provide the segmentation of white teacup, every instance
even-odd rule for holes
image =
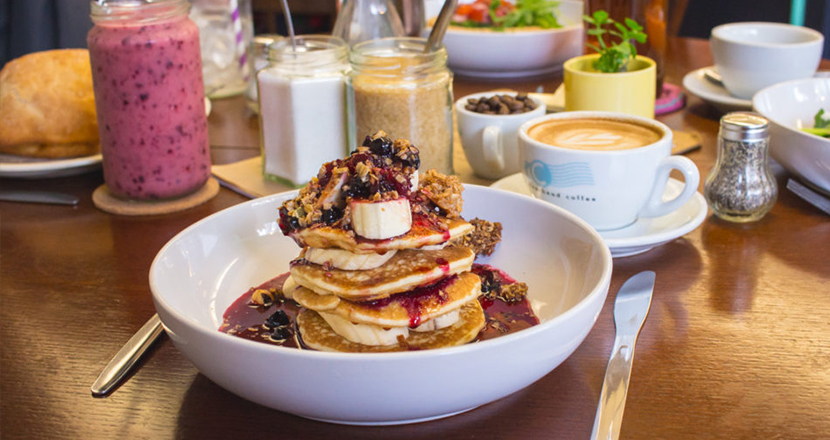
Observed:
[[[712,55],[725,87],[732,95],[744,99],[749,99],[758,91],[768,86],[785,81],[810,77],[814,75],[821,59],[824,41],[824,37],[820,32],[804,27],[779,23],[751,22],[741,22],[721,25],[712,29],[710,39]]]
[[[666,125],[652,119],[612,112],[583,112],[558,113],[530,120],[521,126],[519,132],[519,147],[524,176],[534,196],[573,212],[598,230],[618,229],[634,223],[638,217],[659,217],[675,211],[688,201],[696,191],[699,183],[699,172],[694,163],[686,157],[671,156],[672,132]],[[682,194],[671,200],[663,201],[662,197],[672,169],[678,169],[684,176],[685,184]]]
[[[493,115],[479,113],[465,109],[469,99],[477,99],[502,94],[514,95],[512,93],[491,91],[469,95],[457,100],[455,104],[458,128],[465,154],[476,175],[489,179],[496,179],[519,172],[520,168],[518,156],[518,131],[520,126],[528,120],[544,115],[546,110],[545,104],[538,100],[533,100],[537,107],[533,110],[523,113],[504,115]]]

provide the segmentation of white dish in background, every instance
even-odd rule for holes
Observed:
[[[371,425],[405,423],[434,419],[465,411],[514,393],[546,375],[573,353],[591,330],[604,303],[609,285],[612,266],[611,254],[601,237],[585,222],[559,208],[537,200],[481,186],[466,185],[464,217],[478,217],[503,223],[502,241],[491,256],[478,260],[502,269],[515,278],[528,284],[530,302],[541,323],[528,329],[494,339],[451,348],[397,353],[331,353],[280,347],[234,337],[218,331],[225,309],[249,289],[288,270],[289,261],[297,257],[301,249],[289,238],[282,236],[277,223],[278,206],[297,192],[282,193],[242,203],[215,214],[187,228],[162,248],[150,268],[150,284],[156,308],[168,334],[181,352],[208,378],[231,392],[262,405],[304,417],[339,423]],[[510,372],[493,377],[493,371]]]
[[[677,210],[665,216],[654,218],[640,218],[633,224],[623,228],[609,231],[598,232],[610,249],[613,257],[622,257],[636,255],[673,240],[692,231],[700,225],[706,217],[708,210],[705,198],[697,191],[689,201]],[[494,188],[533,197],[521,173],[517,173],[497,181],[490,186]],[[664,201],[677,196],[683,190],[683,182],[670,178],[663,196]]]
[[[830,139],[808,133],[799,129],[805,127],[813,127],[815,114],[821,109],[825,109],[826,117],[830,117],[830,78],[824,76],[813,78],[790,81],[774,85],[760,91],[753,96],[753,108],[770,121],[770,155],[786,169],[826,193],[830,193]]]
[[[686,90],[693,95],[705,101],[720,111],[726,113],[734,111],[747,110],[752,110],[752,101],[748,99],[743,99],[732,96],[722,85],[718,85],[712,82],[705,77],[705,73],[707,69],[711,69],[715,66],[710,66],[704,68],[698,69],[687,74],[683,79],[683,85]]]
[[[30,158],[12,155],[0,154],[0,177],[7,178],[20,178],[24,179],[51,178],[70,176],[89,172],[100,168],[102,157],[100,154],[75,158],[59,159],[44,159]]]
[[[468,77],[497,79],[520,78],[542,75],[560,70],[565,60],[583,53],[583,25],[582,21],[583,5],[581,1],[564,0],[559,3],[557,18],[564,27],[555,29],[515,30],[496,31],[465,28],[450,26],[447,30],[443,40],[448,56],[447,65],[455,74]],[[424,36],[428,35],[431,29],[424,29]]]

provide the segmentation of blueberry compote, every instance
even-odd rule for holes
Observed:
[[[292,300],[278,300],[267,306],[251,305],[251,294],[258,289],[273,289],[280,290],[289,273],[286,273],[248,290],[227,309],[224,315],[224,322],[218,330],[232,335],[260,342],[289,347],[298,347],[295,333],[294,321],[301,307]],[[485,340],[512,333],[528,328],[540,322],[533,312],[529,302],[526,298],[514,302],[508,303],[496,297],[489,299],[483,295],[478,298],[486,316],[486,324],[474,341]],[[455,277],[448,277],[434,285],[417,288],[413,292],[404,294],[410,296],[407,309],[410,315],[410,324],[415,327],[421,322],[417,309],[417,304],[426,301],[429,295],[442,295],[442,291],[439,284],[451,282]],[[517,282],[504,272],[488,265],[474,264],[472,271],[482,277],[483,288],[496,289],[503,285],[513,284]],[[389,300],[379,300],[374,302],[379,307]],[[302,345],[303,350],[309,348]]]

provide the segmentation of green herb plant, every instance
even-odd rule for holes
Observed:
[[[588,35],[595,36],[599,46],[590,43],[586,44],[600,54],[599,58],[592,63],[592,67],[599,72],[612,73],[626,71],[629,61],[636,57],[637,52],[632,40],[642,43],[646,42],[647,36],[643,31],[643,27],[630,18],[625,18],[624,24],[611,19],[606,11],[600,9],[591,16],[584,15],[583,19],[594,27],[587,30]],[[606,44],[604,37],[609,36],[617,37],[621,42]]]
[[[824,109],[820,109],[814,117],[814,127],[810,128],[802,128],[803,131],[816,135],[824,137],[830,137],[830,118],[824,118],[825,113]]]

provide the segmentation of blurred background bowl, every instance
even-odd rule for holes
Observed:
[[[452,26],[448,28],[443,41],[448,54],[448,66],[455,74],[475,78],[519,78],[536,76],[561,70],[563,62],[568,59],[582,54],[584,49],[582,16],[584,7],[581,1],[562,0],[558,8],[557,18],[564,27],[556,29],[533,28],[529,29],[516,28],[500,31]],[[431,28],[426,28],[424,35],[428,35]],[[435,17],[427,21],[431,24]]]
[[[800,128],[813,127],[815,114],[821,109],[830,112],[830,78],[822,77],[789,81],[771,86],[756,93],[753,98],[753,109],[770,120],[770,155],[786,169],[826,193],[830,194],[830,139],[804,132]]]
[[[279,206],[296,191],[253,200],[221,211],[185,229],[160,250],[150,270],[150,284],[157,311],[174,344],[206,377],[229,391],[259,404],[303,417],[350,424],[391,424],[427,420],[455,414],[510,395],[546,375],[574,352],[591,330],[606,299],[612,267],[611,253],[599,235],[581,219],[553,205],[529,197],[485,187],[468,185],[464,194],[464,218],[478,217],[503,223],[503,240],[492,255],[477,262],[495,265],[529,286],[529,300],[541,324],[498,338],[451,348],[397,353],[331,353],[282,347],[247,340],[218,331],[226,308],[249,289],[287,271],[289,261],[297,257],[301,248],[280,233],[276,220]]]

